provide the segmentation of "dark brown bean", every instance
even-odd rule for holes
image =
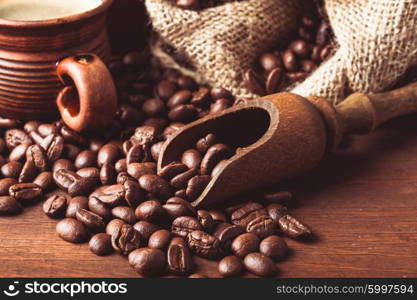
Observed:
[[[287,208],[279,204],[274,203],[272,204],[271,204],[266,207],[268,214],[274,221],[278,221],[281,217],[285,216],[288,212]]]
[[[24,131],[28,133],[33,131],[37,131],[39,126],[40,126],[41,122],[37,121],[29,121],[25,123],[24,128],[23,126]]]
[[[70,161],[66,159],[60,159],[54,162],[52,169],[52,172],[55,172],[59,170],[60,169],[65,169],[71,171],[76,171],[76,169],[73,163]]]
[[[25,183],[33,181],[36,176],[38,172],[38,170],[33,161],[26,161],[23,166],[20,174],[18,180],[21,183]]]
[[[112,219],[106,226],[105,231],[107,234],[111,236],[119,231],[121,227],[125,224],[126,224],[123,220],[119,219]]]
[[[280,218],[279,217],[278,223],[280,230],[286,235],[291,238],[298,239],[304,239],[309,237],[313,234],[312,233],[311,229],[306,225],[302,223],[291,215],[288,214],[284,216]]]
[[[288,247],[284,239],[276,235],[272,235],[262,240],[259,246],[259,252],[276,260],[282,259],[283,258],[287,255],[288,251]]]
[[[210,91],[208,88],[202,87],[196,92],[195,92],[190,102],[191,102],[191,104],[198,106],[206,106],[210,101]]]
[[[0,196],[4,196],[9,195],[9,190],[10,186],[11,186],[18,183],[18,182],[16,179],[12,178],[5,178],[0,180]]]
[[[260,64],[263,69],[267,72],[271,72],[273,69],[278,68],[282,68],[282,62],[280,57],[272,53],[266,53],[262,55],[261,56],[259,59]]]
[[[136,231],[131,225],[127,224],[123,224],[119,229],[120,230],[114,232],[111,237],[111,242],[114,250],[115,250],[123,255],[127,255],[134,250],[140,247],[140,242],[141,238],[139,232]]]
[[[166,109],[165,107],[165,103],[161,100],[156,98],[150,98],[143,102],[142,106],[142,110],[147,116],[152,117],[160,116],[164,114]]]
[[[80,209],[88,209],[88,198],[83,196],[76,196],[78,197],[71,198],[68,202],[67,208],[66,209],[65,216],[68,218],[76,218],[76,212]]]
[[[200,176],[195,176],[189,180],[186,189],[186,195],[188,200],[192,201],[198,198],[204,190],[212,178],[208,175],[198,175]]]
[[[160,141],[162,142],[155,143],[155,144],[151,146],[151,154],[152,158],[156,161],[158,161],[159,155],[161,151],[163,144],[164,146],[164,141]]]
[[[126,161],[127,165],[134,163],[141,163],[144,157],[144,153],[142,145],[138,144],[131,146],[130,148],[126,155]]]
[[[162,206],[159,201],[153,200],[149,200],[142,203],[136,208],[135,213],[136,217],[141,220],[147,221],[153,223],[160,224],[165,222],[167,217],[167,216],[166,212]]]
[[[163,206],[163,207],[172,220],[176,219],[177,217],[184,216],[196,216],[196,211],[192,205],[187,201],[181,198],[177,197],[172,197],[167,200],[167,201]]]
[[[276,232],[277,228],[276,223],[273,219],[268,216],[259,216],[247,223],[246,231],[249,232],[255,233],[258,237],[263,238],[267,237],[274,234]]]
[[[232,213],[231,218],[232,223],[246,227],[250,221],[254,219],[259,216],[267,216],[267,212],[266,211],[261,204],[254,202],[249,202],[238,209]]]
[[[229,224],[230,223],[223,223],[218,225],[215,231],[214,236],[219,240],[221,248],[227,253],[230,249],[230,247],[234,239],[245,232],[245,230],[242,226]]]
[[[170,97],[167,102],[167,106],[170,108],[172,108],[178,105],[183,104],[189,103],[192,97],[193,96],[191,91],[187,90],[181,90],[177,92]]]
[[[179,174],[172,178],[170,181],[171,187],[172,185],[175,189],[179,189],[186,188],[188,181],[193,177],[198,174],[198,170],[195,168],[194,168]]]
[[[67,143],[75,144],[81,146],[86,146],[89,144],[88,143],[87,139],[80,134],[70,129],[66,126],[62,126],[61,131],[61,135]]]
[[[45,137],[52,134],[57,134],[59,133],[59,129],[56,125],[52,124],[48,124],[46,123],[44,124],[40,124],[37,129],[38,133],[42,136]]]
[[[284,51],[282,55],[283,64],[287,71],[292,72],[296,72],[298,69],[298,63],[297,58],[295,54],[292,50],[288,49]]]
[[[53,195],[47,199],[43,204],[43,211],[48,217],[53,218],[59,218],[63,216],[66,210],[67,206],[67,199],[64,197],[60,195]]]
[[[188,169],[196,168],[200,165],[202,158],[201,154],[195,149],[189,149],[185,151],[184,151],[182,155],[181,162],[188,167]]]
[[[244,83],[247,89],[248,89],[252,92],[259,95],[264,95],[265,93],[265,89],[263,85],[263,81],[261,77],[252,69],[248,69],[244,74],[243,79],[244,77]]]
[[[133,225],[134,229],[138,231],[140,234],[143,240],[147,241],[154,232],[160,229],[160,227],[156,225],[146,221],[139,221]]]
[[[215,102],[211,104],[209,113],[212,114],[222,111],[232,106],[233,105],[233,101],[229,99],[223,98],[216,100]]]
[[[42,188],[43,191],[46,191],[54,185],[54,182],[52,172],[46,171],[41,173],[33,180],[33,183],[37,184],[38,186]]]
[[[260,241],[259,237],[256,234],[252,233],[245,233],[236,237],[233,241],[231,245],[231,251],[237,256],[243,259],[244,257],[250,253],[255,252],[257,251],[259,247]]]
[[[134,212],[132,209],[132,208],[125,206],[117,206],[112,209],[112,215],[116,218],[117,218],[121,219],[127,223],[133,225],[136,221],[136,217]]]
[[[139,178],[139,184],[142,189],[157,196],[163,198],[161,199],[166,199],[172,196],[173,192],[171,187],[169,183],[164,179],[163,178],[156,175],[151,174],[147,174],[142,176]]]
[[[98,233],[91,238],[89,242],[89,248],[93,253],[97,255],[102,256],[109,254],[113,252],[113,250],[111,242],[111,236],[105,233]]]
[[[122,204],[124,200],[125,194],[125,190],[122,184],[117,184],[113,185],[107,186],[102,186],[98,188],[91,194],[89,198],[95,198],[99,200],[101,202],[110,207],[114,207]]]
[[[181,216],[173,220],[171,228],[172,233],[179,236],[183,237],[187,237],[187,235],[193,231],[198,230],[203,230],[202,226],[196,218],[189,216]]]
[[[167,230],[163,229],[155,231],[149,238],[148,245],[149,249],[150,248],[165,250],[168,246],[171,240],[172,236],[171,232]]]
[[[173,162],[165,166],[158,172],[158,176],[162,177],[168,180],[171,179],[177,175],[184,172],[188,170],[187,166],[183,163],[175,162]]]
[[[204,231],[196,230],[187,235],[187,240],[189,248],[197,255],[205,258],[212,259],[217,258],[221,253],[220,245],[218,239],[213,236],[206,233]]]
[[[213,210],[208,210],[208,211],[212,217],[214,222],[217,224],[223,223],[227,221],[227,219],[225,215],[222,211],[215,209],[211,209]]]
[[[171,242],[168,248],[167,253],[167,262],[169,270],[175,274],[183,275],[188,274],[192,271],[193,267],[193,262],[192,257],[188,248],[186,241],[182,238],[178,237],[174,237]]]
[[[165,255],[160,249],[140,248],[142,249],[137,249],[131,252],[128,257],[129,264],[136,270],[139,274],[147,277],[160,275],[164,271],[166,263]]]
[[[247,255],[244,259],[244,265],[249,272],[253,273],[258,276],[265,277],[270,276],[276,273],[277,272],[277,268],[273,261],[269,257],[257,252],[255,252]]]
[[[43,193],[41,188],[35,184],[33,183],[20,183],[10,186],[9,191],[9,195],[17,200],[26,204],[29,204],[40,199]]]
[[[108,219],[112,217],[111,210],[108,206],[95,197],[89,197],[88,200],[88,209],[93,212],[100,216],[104,219]]]
[[[45,151],[49,161],[55,161],[60,158],[63,152],[64,148],[64,140],[61,136],[52,134],[50,135],[49,135],[44,139],[40,145]]]
[[[208,149],[203,158],[201,162],[201,165],[200,170],[201,174],[206,175],[210,174],[212,170],[221,160],[229,158],[233,154],[231,148],[224,144],[215,144]]]
[[[0,216],[5,215],[13,215],[21,212],[22,208],[20,204],[15,198],[8,196],[0,196]]]
[[[109,143],[105,145],[99,150],[97,157],[97,164],[100,168],[101,167],[106,163],[113,164],[120,158],[120,149],[116,145]]]
[[[24,157],[25,159],[27,149],[30,145],[31,144],[20,144],[13,149],[10,153],[9,156],[9,160],[12,161],[21,161]]]
[[[218,266],[218,270],[220,274],[224,277],[236,277],[241,275],[244,269],[243,263],[242,262],[238,257],[234,256],[226,256],[219,262]]]
[[[74,163],[75,167],[78,169],[90,167],[94,167],[96,166],[97,158],[97,153],[90,150],[85,150],[81,152],[77,155],[77,156]]]
[[[163,80],[159,82],[156,87],[156,92],[159,97],[164,100],[168,100],[178,89],[179,88],[175,84],[171,82],[166,80]]]
[[[87,228],[79,221],[75,219],[69,218],[65,218],[57,223],[56,228],[56,230],[59,236],[64,240],[73,243],[80,243],[84,242],[88,239],[89,235]]]
[[[278,68],[275,68],[268,74],[265,85],[266,92],[267,94],[271,94],[279,91],[282,87],[282,86],[284,79],[284,75],[282,69]]]
[[[216,224],[211,215],[208,211],[204,210],[199,210],[197,211],[198,221],[200,222],[204,229],[204,231],[209,232],[209,233],[213,231],[216,225]]]
[[[7,147],[11,150],[13,149],[17,146],[21,144],[31,144],[33,143],[31,139],[27,133],[19,129],[10,129],[5,132],[4,138],[6,142]]]
[[[205,154],[209,148],[215,144],[216,144],[217,140],[216,136],[214,134],[210,133],[205,136],[205,137],[198,140],[196,144],[196,148],[200,153]]]
[[[170,110],[168,114],[168,118],[172,121],[178,122],[182,122],[186,123],[195,120],[197,117],[197,112],[196,108],[192,105],[188,104],[183,104],[185,105],[178,105],[174,107]]]
[[[78,147],[74,145],[70,144],[65,144],[62,153],[61,157],[68,159],[72,161],[76,159],[77,155],[81,152],[81,149]]]
[[[128,165],[127,168],[127,172],[128,174],[136,179],[138,179],[144,175],[149,174],[156,174],[156,164],[153,162],[146,162],[144,163],[133,163]]]
[[[23,166],[20,162],[16,161],[11,161],[1,166],[1,174],[4,176],[2,177],[12,178],[17,180],[21,172]]]
[[[32,145],[28,147],[26,154],[26,160],[28,161],[32,161],[35,165],[41,172],[46,171],[49,165],[49,161],[45,151],[40,145]]]
[[[111,185],[116,183],[117,174],[115,169],[112,165],[108,163],[104,163],[100,170],[99,176],[100,180],[100,182],[104,185]]]

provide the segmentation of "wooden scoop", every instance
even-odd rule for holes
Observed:
[[[229,160],[211,180],[201,195],[192,204],[200,207],[209,205],[264,185],[288,179],[317,165],[327,153],[336,149],[345,134],[363,134],[368,133],[385,121],[403,115],[417,112],[417,81],[399,89],[379,94],[370,94],[354,93],[335,107],[323,98],[317,97],[306,98],[290,93],[280,93],[269,95],[258,100],[252,100],[198,120],[182,128],[167,141],[163,147],[158,162],[158,170],[173,161],[179,161],[184,150],[194,147],[197,140],[209,133],[213,133],[228,144],[235,147],[240,147],[239,151]]]

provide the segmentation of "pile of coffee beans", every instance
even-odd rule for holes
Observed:
[[[238,276],[245,270],[260,276],[269,276],[276,272],[275,260],[282,259],[288,249],[281,235],[301,239],[311,236],[311,229],[287,213],[285,206],[291,201],[291,194],[287,192],[259,193],[231,207],[208,210],[197,210],[189,203],[198,197],[211,179],[237,150],[218,138],[215,132],[196,140],[194,148],[184,151],[179,160],[169,164],[157,172],[156,165],[161,148],[165,140],[187,123],[211,113],[215,113],[231,106],[238,101],[225,89],[200,86],[191,78],[169,69],[150,68],[144,63],[150,59],[146,53],[132,52],[114,60],[110,66],[119,94],[119,111],[112,125],[100,133],[81,134],[70,129],[60,120],[49,123],[34,121],[23,122],[15,120],[0,118],[0,210],[0,215],[18,214],[27,206],[43,201],[42,209],[49,218],[60,219],[56,227],[57,234],[66,241],[74,243],[88,242],[93,254],[105,255],[115,252],[127,257],[131,266],[142,276],[157,276],[169,273],[196,278],[204,277],[200,274],[194,274],[193,255],[219,260],[219,271],[222,276]]]
[[[185,9],[196,10],[200,10],[212,7],[223,4],[228,2],[239,1],[241,0],[175,0],[175,5],[178,7]]]
[[[301,23],[295,38],[284,47],[279,46],[261,55],[258,60],[255,66],[245,71],[244,76],[244,82],[246,87],[252,92],[259,95],[266,95],[282,91],[296,83],[302,81],[317,68],[317,66],[332,54],[333,48],[331,41],[332,30],[329,23],[323,12],[317,13],[312,12],[302,16]]]

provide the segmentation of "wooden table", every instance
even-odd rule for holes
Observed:
[[[367,137],[354,137],[351,146],[338,152],[319,167],[296,181],[291,188],[295,191],[298,204],[293,213],[312,227],[317,235],[316,241],[307,244],[288,240],[292,253],[288,260],[278,264],[281,277],[417,277],[417,115],[397,120],[386,125]],[[6,277],[130,277],[137,276],[127,263],[126,259],[116,254],[106,257],[99,257],[91,254],[86,244],[78,245],[67,243],[58,238],[55,232],[56,221],[48,219],[41,211],[41,204],[24,210],[24,214],[14,217],[0,218],[0,275]],[[217,276],[216,263],[197,258],[197,271],[210,276]]]

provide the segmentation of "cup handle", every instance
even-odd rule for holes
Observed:
[[[101,129],[109,124],[113,119],[117,110],[117,96],[116,89],[109,71],[105,65],[99,57],[93,54],[83,54],[65,58],[57,63],[57,74],[60,80],[65,86],[60,92],[57,97],[57,105],[62,118],[65,124],[72,129],[79,132],[81,131]]]

